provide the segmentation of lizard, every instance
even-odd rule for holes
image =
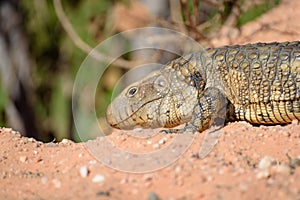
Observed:
[[[111,103],[107,108],[106,117],[108,123],[115,128],[129,130],[136,127],[149,128],[167,128],[164,133],[183,133],[187,131],[201,132],[209,128],[219,117],[226,123],[232,121],[246,121],[252,124],[263,125],[287,124],[295,120],[300,120],[300,41],[284,42],[260,43],[241,45],[225,46],[217,48],[209,48],[192,53],[169,62],[159,70],[154,71],[144,78],[128,86]],[[186,124],[183,128],[173,129],[180,124]]]

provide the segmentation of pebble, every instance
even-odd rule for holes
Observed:
[[[292,134],[288,131],[284,131],[283,134],[285,137],[290,137],[291,135]]]
[[[42,184],[46,184],[48,180],[47,177],[42,177],[41,180]]]
[[[183,170],[181,170],[181,166],[177,165],[175,168],[175,173],[179,173]]]
[[[86,167],[88,166],[84,166],[80,167],[80,170],[79,170],[81,177],[85,178],[86,177],[88,176],[89,172],[88,168]]]
[[[266,178],[270,176],[270,174],[269,170],[265,170],[258,172],[256,178],[257,176],[257,180],[258,179]]]
[[[89,163],[89,165],[93,165],[97,163],[97,161],[95,160],[90,160]]]
[[[145,174],[143,177],[143,179],[145,182],[150,181],[153,179],[153,175],[151,174]]]
[[[140,132],[144,130],[143,129],[139,127],[135,128],[134,127],[134,131]]]
[[[60,188],[61,186],[61,181],[57,179],[53,179],[52,182],[53,183],[55,188]]]
[[[275,164],[275,159],[271,157],[268,156],[264,156],[260,161],[258,167],[258,168],[263,170],[268,169],[271,165]]]
[[[206,178],[207,181],[212,181],[213,179],[214,178],[210,175],[209,174]]]
[[[104,181],[105,179],[105,177],[103,175],[99,174],[97,174],[92,180],[92,182],[96,183],[100,183]]]
[[[128,183],[128,179],[127,178],[123,178],[120,180],[120,184],[123,184]]]
[[[274,185],[275,184],[275,180],[273,178],[269,178],[267,181],[267,184],[270,185]]]
[[[154,145],[153,143],[153,148],[156,149],[158,149],[160,146],[160,144],[156,143]]]
[[[160,139],[158,143],[159,144],[161,145],[166,143],[167,139],[165,136],[164,138]]]
[[[25,156],[20,156],[20,161],[24,163],[25,162],[27,161],[27,157]]]
[[[259,137],[263,137],[265,135],[263,133],[259,133],[258,135]]]
[[[33,138],[28,138],[29,143],[30,142],[34,142],[36,140]]]
[[[69,140],[64,138],[61,142],[62,144],[66,144],[71,143],[73,142]]]
[[[40,163],[44,162],[42,161],[44,160],[40,157],[36,157],[38,158],[35,158],[35,162]]]
[[[159,196],[154,192],[149,192],[148,195],[148,200],[160,200]]]

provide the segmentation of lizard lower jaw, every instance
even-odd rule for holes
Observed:
[[[106,116],[106,120],[108,124],[114,128],[119,129],[127,130],[131,130],[132,128],[133,127],[128,127],[124,125],[124,123],[126,120],[127,119],[123,120],[122,120],[119,118],[115,116],[118,114],[117,110],[119,109],[113,108],[112,104],[111,104],[107,107]]]

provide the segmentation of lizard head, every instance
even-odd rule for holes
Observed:
[[[169,128],[177,126],[190,120],[194,106],[197,102],[197,97],[199,90],[190,82],[193,82],[189,71],[182,67],[181,70],[176,68],[176,63],[171,63],[164,68],[153,72],[141,80],[134,83],[125,88],[117,98],[108,106],[106,116],[107,122],[113,127],[120,129],[132,129],[137,127],[148,128],[157,128],[162,127]]]

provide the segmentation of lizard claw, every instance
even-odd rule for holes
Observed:
[[[166,129],[168,130],[163,130],[159,131],[160,133],[169,134],[180,134],[185,132],[184,129]]]
[[[169,134],[176,134],[181,133],[183,132],[179,130],[181,129],[168,129],[166,130],[161,130],[160,133]]]

